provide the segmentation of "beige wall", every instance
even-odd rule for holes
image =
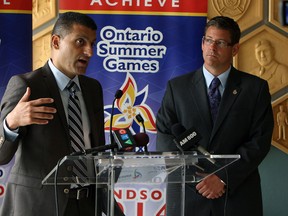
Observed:
[[[285,27],[280,24],[278,13],[279,9],[278,5],[280,0],[236,0],[210,0],[208,4],[208,18],[219,15],[229,16],[238,22],[242,32],[242,37],[240,43],[240,50],[234,61],[234,66],[239,69],[250,73],[260,77],[268,81],[273,100],[272,104],[275,122],[272,144],[286,153],[288,153],[288,118],[286,123],[284,117],[280,118],[281,114],[279,108],[281,106],[287,117],[288,112],[288,96],[287,92],[288,84],[288,41],[287,37],[288,33],[288,27]]]

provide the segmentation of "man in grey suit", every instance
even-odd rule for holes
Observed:
[[[185,195],[185,215],[206,216],[263,216],[260,179],[258,166],[270,150],[273,127],[273,115],[271,105],[271,99],[267,82],[253,75],[239,71],[231,65],[233,58],[238,52],[241,33],[238,24],[231,18],[219,16],[213,18],[207,23],[202,43],[202,48],[204,63],[202,68],[194,72],[177,77],[169,81],[157,118],[157,151],[172,151],[177,149],[173,141],[174,136],[171,129],[175,124],[179,123],[188,129],[194,126],[203,138],[197,143],[212,154],[239,154],[242,158],[224,170],[211,175],[194,186],[186,184]],[[220,85],[216,88],[220,95],[221,99],[214,121],[211,114],[212,106],[209,102],[209,87],[212,81],[216,76],[220,81]]]
[[[43,186],[41,182],[44,178],[55,166],[59,160],[72,152],[70,140],[68,120],[68,104],[69,92],[66,86],[72,79],[80,89],[75,94],[79,97],[82,115],[85,149],[105,145],[104,128],[103,94],[101,85],[97,80],[84,76],[96,42],[96,34],[97,26],[93,19],[84,14],[73,12],[68,12],[60,15],[53,29],[51,39],[51,57],[45,65],[35,71],[15,76],[10,79],[1,103],[0,140],[0,165],[6,164],[15,156],[15,162],[8,179],[6,191],[0,214],[2,216],[49,216],[56,215],[55,211],[54,186]],[[90,185],[73,188],[68,185],[59,185],[58,192],[59,216],[94,216],[96,211],[101,216],[101,205],[99,200],[99,208],[95,210],[95,186]],[[71,169],[67,165],[67,173],[71,175]]]

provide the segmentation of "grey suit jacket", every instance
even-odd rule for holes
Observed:
[[[35,215],[50,216],[55,214],[54,186],[43,186],[41,183],[43,179],[52,169],[63,156],[68,155],[72,152],[70,145],[67,121],[60,94],[56,81],[47,63],[44,67],[32,72],[12,77],[9,82],[1,103],[0,135],[1,139],[0,148],[0,165],[7,164],[16,154],[15,163],[12,169],[8,180],[6,192],[2,206],[1,216],[31,216]],[[3,126],[3,122],[7,114],[15,107],[19,100],[24,94],[28,85],[31,89],[30,100],[46,97],[50,97],[54,99],[52,106],[56,108],[57,112],[54,117],[48,125],[32,125],[19,128],[19,136],[14,142],[5,139]],[[93,147],[105,144],[104,129],[103,95],[101,85],[97,80],[83,76],[79,76],[80,83],[90,122],[91,132],[89,136]],[[63,191],[67,186],[60,186],[58,192],[60,212],[62,216],[67,202],[67,198]]]
[[[225,171],[216,173],[221,179],[227,182],[228,190],[228,200],[225,205],[225,196],[219,199],[209,200],[194,192],[192,188],[186,186],[186,215],[209,216],[212,210],[215,216],[223,216],[225,207],[226,216],[258,216],[262,215],[262,204],[260,180],[258,170],[258,166],[267,154],[270,148],[273,129],[273,115],[271,105],[271,99],[267,82],[255,76],[239,71],[232,67],[231,72],[228,78],[226,87],[222,97],[217,118],[213,128],[208,102],[207,89],[202,69],[173,79],[168,82],[167,88],[156,120],[157,128],[157,139],[156,148],[160,151],[172,151],[177,149],[174,143],[171,128],[175,123],[180,123],[187,129],[195,127],[202,136],[199,144],[205,148],[213,154],[240,154],[241,159],[227,168],[227,177]]]

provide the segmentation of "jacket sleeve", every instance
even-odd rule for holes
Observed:
[[[156,123],[157,132],[156,149],[158,151],[176,151],[178,150],[176,146],[173,142],[173,136],[171,130],[172,125],[178,122],[177,117],[177,115],[175,111],[173,94],[170,81],[168,82],[165,94],[160,108],[157,114]]]
[[[224,176],[227,174],[223,171],[218,173],[225,182],[226,178],[229,182],[229,192],[232,193],[242,184],[250,178],[259,178],[258,167],[268,153],[270,149],[271,145],[271,141],[273,130],[274,125],[273,114],[271,103],[271,97],[269,91],[268,83],[266,81],[262,81],[258,90],[257,97],[253,97],[254,104],[251,116],[251,120],[250,124],[243,125],[248,128],[248,132],[245,136],[245,141],[238,146],[234,154],[238,154],[242,157],[238,161],[228,166],[226,170],[227,170],[228,178]],[[237,131],[238,134],[241,134],[241,131]],[[246,130],[244,127],[242,131]]]
[[[13,76],[10,80],[8,84],[5,92],[1,102],[1,108],[0,129],[0,139],[1,137],[0,146],[0,165],[3,165],[9,163],[12,158],[17,150],[19,142],[20,137],[25,133],[25,128],[19,128],[19,136],[15,139],[17,140],[10,140],[5,136],[4,125],[4,121],[7,115],[12,111],[24,94],[26,90],[27,86],[27,85],[23,79],[18,76]]]

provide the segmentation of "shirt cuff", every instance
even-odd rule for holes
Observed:
[[[5,118],[3,126],[4,126],[4,134],[6,139],[11,141],[15,141],[19,134],[18,131],[19,133],[19,128],[18,128],[14,130],[9,129],[9,127],[8,127],[6,122],[6,118]]]

